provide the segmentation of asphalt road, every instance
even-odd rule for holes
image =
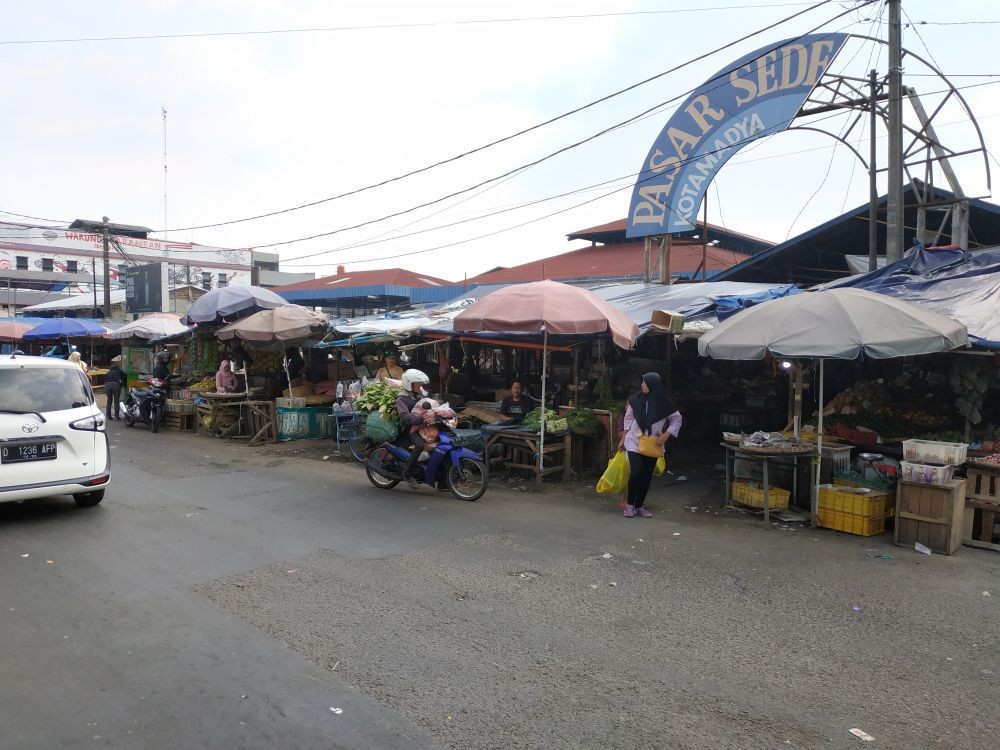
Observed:
[[[887,538],[865,539],[801,528],[776,529],[720,508],[720,484],[660,479],[651,497],[654,519],[623,519],[612,501],[581,487],[538,495],[495,488],[476,504],[428,491],[376,491],[356,465],[321,460],[291,444],[261,448],[180,434],[129,430],[113,424],[114,484],[102,506],[80,510],[67,498],[0,506],[0,723],[6,748],[566,748],[934,748],[971,750],[997,746],[1000,693],[1000,555],[968,548],[949,558],[893,547]],[[848,733],[852,727],[876,737],[868,744]],[[876,548],[892,559],[868,556]]]

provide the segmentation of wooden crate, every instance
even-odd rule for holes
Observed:
[[[965,527],[965,499],[966,483],[964,479],[953,479],[942,485],[927,485],[900,481],[897,490],[897,506],[894,539],[898,546],[912,546],[918,542],[941,554],[951,555],[960,548]]]
[[[967,493],[963,545],[1000,551],[1000,535],[994,534],[995,527],[1000,520],[1000,467],[996,468],[967,464]]]
[[[165,412],[165,420],[164,425],[166,429],[182,431],[193,431],[195,427],[195,414],[191,413]]]

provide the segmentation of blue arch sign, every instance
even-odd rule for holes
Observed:
[[[696,89],[671,117],[655,141],[641,169],[632,195],[626,232],[629,237],[654,236],[693,230],[707,188],[718,171],[739,150],[756,139],[785,130],[844,45],[850,35],[829,33],[802,36],[762,48],[734,62]]]

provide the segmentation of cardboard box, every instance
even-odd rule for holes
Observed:
[[[664,332],[673,333],[681,333],[683,329],[685,319],[683,315],[675,311],[663,310],[654,310],[652,313],[651,324],[653,327]]]

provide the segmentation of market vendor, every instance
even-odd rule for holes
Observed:
[[[229,360],[221,360],[220,365],[215,377],[216,389],[217,393],[232,393],[236,392],[237,379],[231,368],[231,364]]]
[[[398,360],[395,354],[387,354],[385,357],[385,363],[383,367],[378,370],[376,376],[378,380],[383,381],[388,379],[399,380],[403,377],[404,372],[398,363]]]
[[[531,406],[527,397],[523,395],[523,385],[518,379],[511,383],[511,394],[501,400],[499,411],[502,416],[501,422],[505,424],[520,424],[531,409]]]

